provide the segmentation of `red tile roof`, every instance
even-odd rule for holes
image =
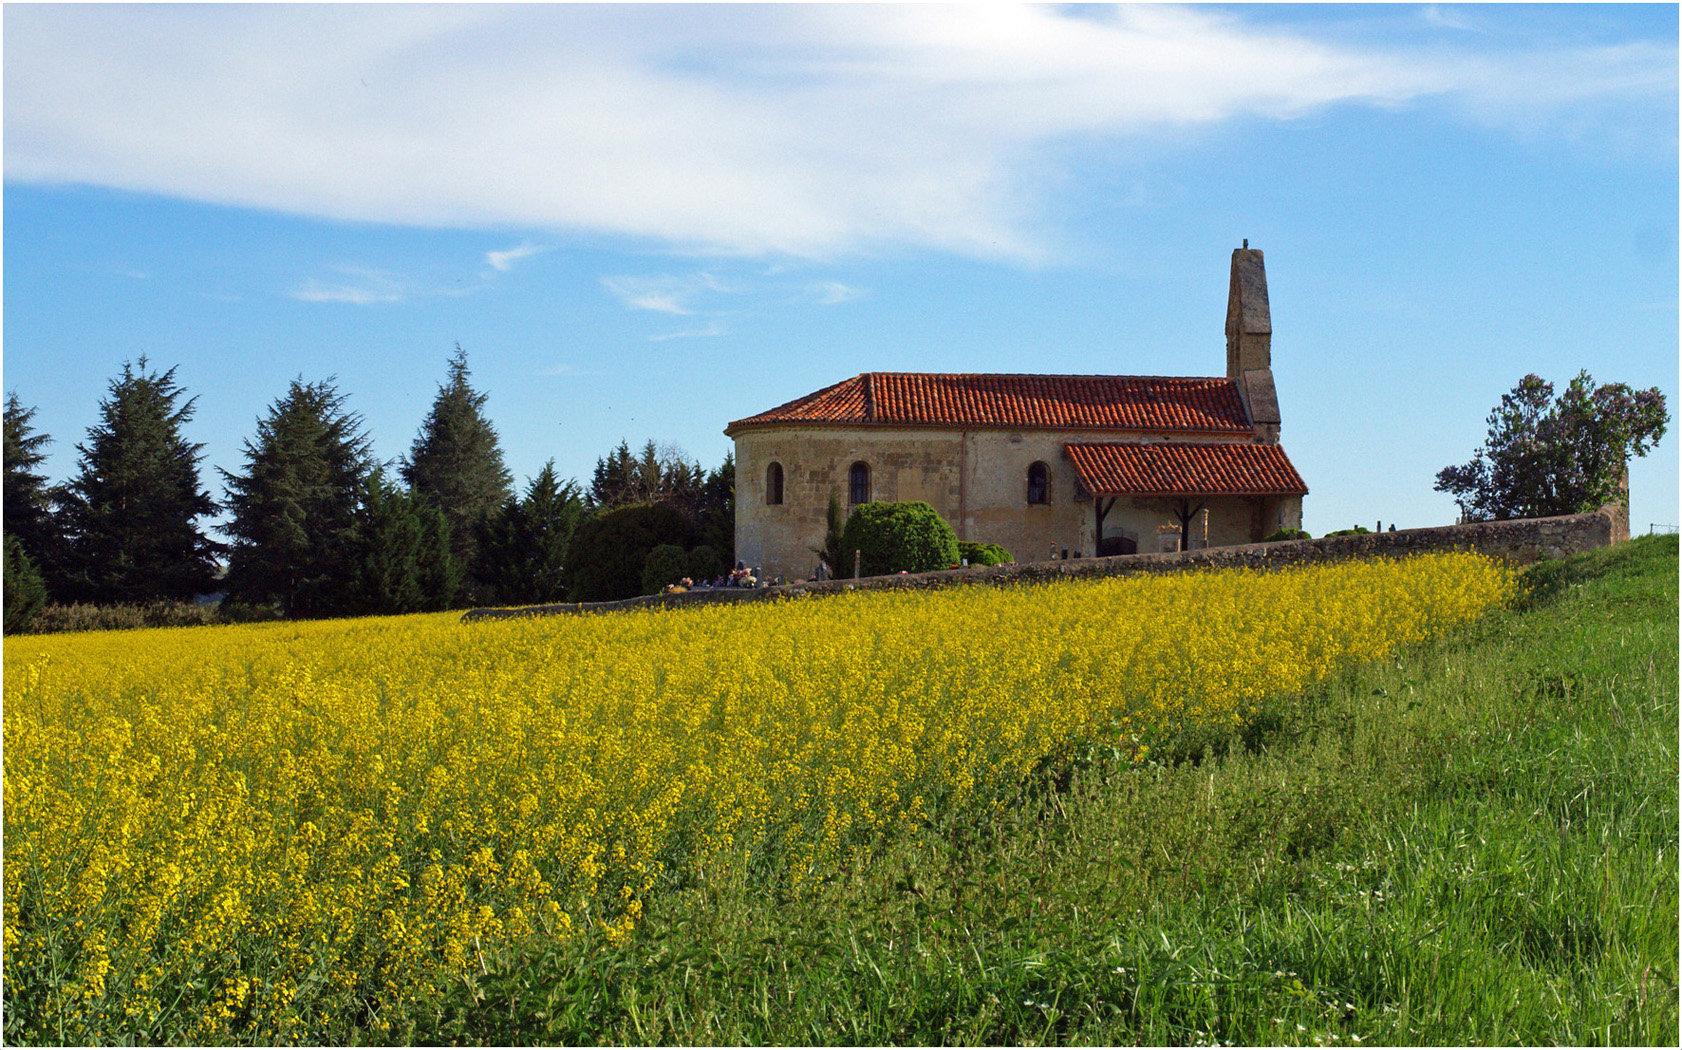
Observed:
[[[1225,377],[1203,378],[1055,375],[887,373],[871,371],[753,416],[730,423],[726,434],[745,427],[774,424],[865,425],[1027,429],[1091,429],[1251,433],[1234,381]]]
[[[1064,445],[1086,490],[1095,496],[1134,496],[1167,497],[1215,495],[1305,495],[1308,489],[1280,446],[1243,443],[1175,443],[1141,444],[1089,443]]]

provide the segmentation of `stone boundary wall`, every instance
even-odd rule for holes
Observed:
[[[1520,566],[1573,554],[1619,541],[1616,516],[1604,509],[1590,514],[1465,524],[1303,540],[1207,548],[1185,552],[1139,554],[964,568],[928,573],[789,584],[756,588],[727,588],[645,596],[610,602],[547,605],[505,609],[473,609],[464,614],[462,622],[571,613],[591,613],[652,608],[677,609],[711,604],[770,600],[865,590],[913,590],[982,584],[999,585],[1041,582],[1060,579],[1220,568],[1269,568],[1378,557],[1400,557],[1436,551],[1474,550]]]

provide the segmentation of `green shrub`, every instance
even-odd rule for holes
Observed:
[[[958,541],[959,557],[971,566],[981,565],[988,566],[1014,563],[1014,556],[1007,550],[998,544],[985,544],[967,541]]]
[[[1263,542],[1275,542],[1308,539],[1312,538],[1309,533],[1304,530],[1298,529],[1282,528],[1264,538]]]
[[[8,533],[4,538],[4,578],[3,582],[4,620],[3,629],[5,634],[14,634],[27,630],[46,601],[46,590],[41,574],[18,540]]]
[[[698,582],[702,580],[711,580],[726,573],[728,567],[717,549],[709,545],[702,544],[689,551],[686,557],[686,571],[681,575],[686,575]]]
[[[199,626],[279,618],[278,610],[249,606],[229,606],[174,600],[162,600],[154,602],[100,605],[80,603],[45,605],[33,621],[29,631],[39,634],[101,630],[121,630],[160,627]]]
[[[1327,533],[1327,538],[1332,537],[1352,535],[1360,535],[1371,534],[1372,530],[1367,529],[1359,524],[1349,529],[1339,530]]]
[[[666,543],[687,550],[695,541],[695,527],[683,513],[669,504],[637,504],[600,512],[578,525],[569,549],[567,602],[612,601],[643,594],[643,568],[650,551]]]
[[[676,583],[686,575],[689,560],[688,555],[681,546],[673,544],[662,544],[653,548],[645,558],[641,577],[643,594],[656,594],[661,592],[666,585]]]
[[[947,568],[959,562],[958,543],[955,532],[927,502],[877,502],[862,504],[855,508],[842,533],[843,561],[852,558],[854,550],[860,552],[860,576],[872,576],[903,572],[917,573]]]

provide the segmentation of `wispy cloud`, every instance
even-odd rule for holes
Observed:
[[[1335,18],[1270,22],[1265,10],[976,5],[607,5],[12,5],[5,14],[6,178],[39,182],[74,182],[340,219],[412,225],[592,231],[709,253],[819,257],[901,244],[995,258],[1038,259],[1049,249],[1036,200],[1073,141],[1120,143],[1151,130],[1241,120],[1287,121],[1336,107],[1438,103],[1445,114],[1521,130],[1551,121],[1615,141],[1648,141],[1661,153],[1675,153],[1676,40],[1498,42],[1476,33],[1384,43],[1341,40]],[[518,260],[519,248],[485,256],[492,268]],[[1446,26],[1462,12],[1426,13]]]
[[[679,339],[694,338],[705,338],[721,336],[727,334],[729,329],[724,321],[716,319],[700,327],[658,334],[649,337],[651,342],[661,342]]]
[[[601,371],[581,369],[575,365],[563,363],[539,371],[538,375],[545,377],[562,377],[571,378],[600,376]]]
[[[603,277],[600,282],[627,306],[636,309],[679,315],[687,315],[693,312],[692,304],[705,293],[731,291],[733,286],[708,273],[703,272],[687,275],[624,275]]]
[[[838,281],[825,280],[814,282],[808,286],[807,291],[822,305],[835,305],[855,300],[865,295],[864,290],[850,286]]]
[[[502,251],[490,251],[485,254],[485,262],[494,269],[500,272],[507,272],[513,268],[514,263],[524,259],[548,251],[546,247],[532,244],[528,242],[523,242],[514,248]]]
[[[339,269],[349,279],[338,283],[331,283],[311,277],[290,294],[291,298],[306,302],[330,302],[360,305],[384,304],[400,302],[408,298],[409,293],[399,278],[388,272],[345,267]]]

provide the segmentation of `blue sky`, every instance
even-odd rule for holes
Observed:
[[[143,354],[199,398],[188,437],[205,445],[204,480],[215,495],[259,418],[293,378],[336,377],[386,460],[406,453],[459,341],[520,485],[549,459],[580,480],[621,439],[675,446],[710,468],[727,453],[726,423],[867,370],[1219,375],[1229,257],[1243,238],[1267,253],[1284,447],[1309,483],[1304,522],[1312,533],[1378,520],[1407,527],[1453,521],[1454,503],[1431,488],[1437,469],[1470,458],[1497,399],[1529,371],[1563,384],[1580,369],[1676,397],[1678,372],[1678,23],[1676,6],[913,7],[909,6],[7,6],[4,12],[4,388],[37,408],[54,480],[69,477],[110,377]],[[1633,525],[1678,524],[1676,433],[1632,469]]]

